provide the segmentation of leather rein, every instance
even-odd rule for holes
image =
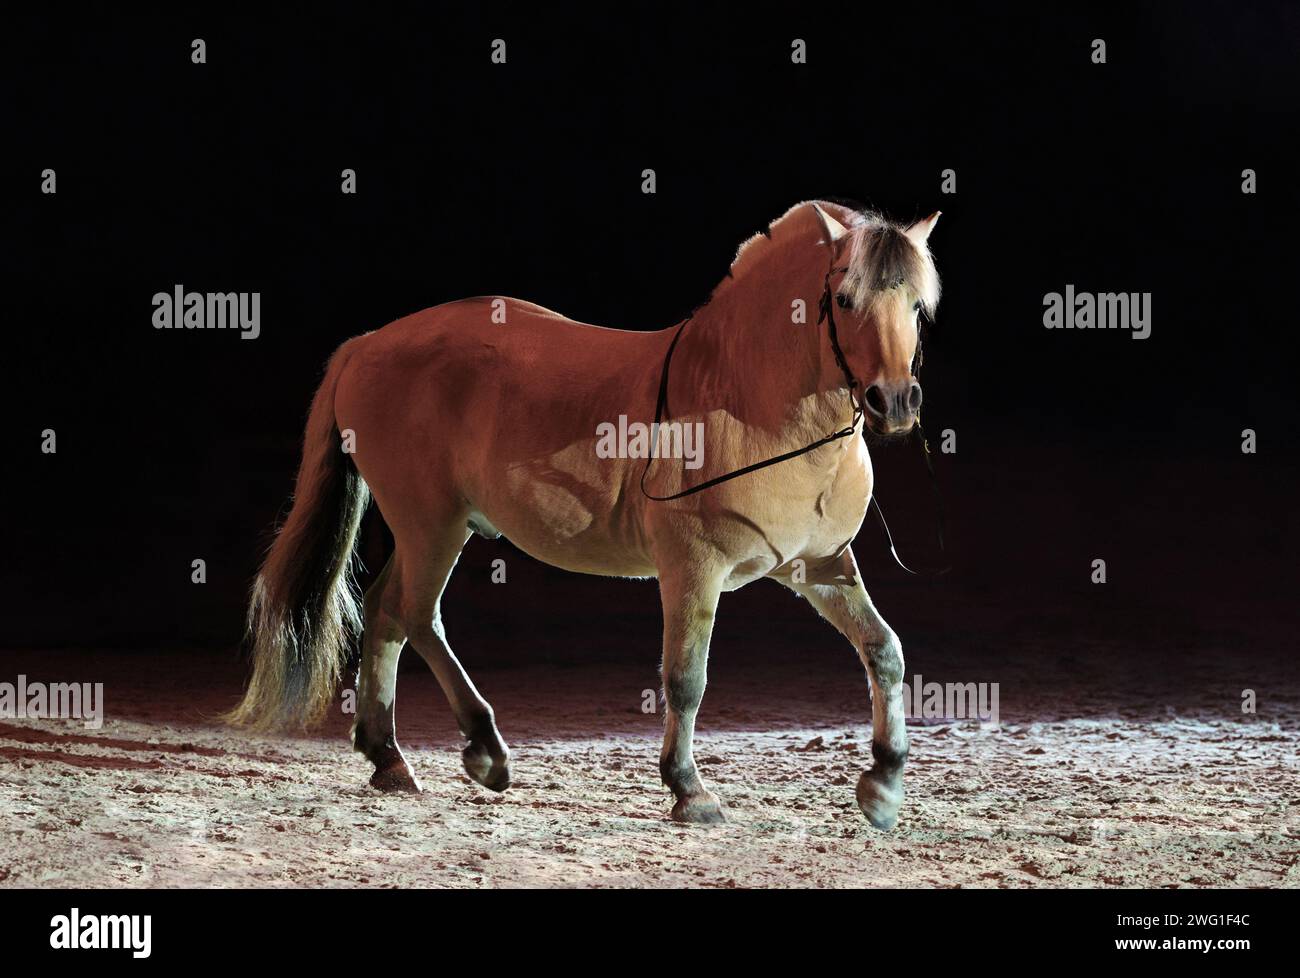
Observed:
[[[640,488],[645,497],[654,501],[670,501],[686,497],[742,476],[804,455],[832,442],[854,435],[864,415],[860,392],[861,384],[850,369],[839,342],[834,313],[835,302],[831,286],[831,275],[847,271],[847,267],[836,268],[833,264],[826,273],[824,290],[819,303],[818,325],[826,321],[829,341],[835,360],[843,374],[852,410],[852,419],[848,426],[830,433],[803,447],[745,466],[669,495],[659,496],[648,492],[645,484],[658,442],[660,428],[666,407],[671,360],[676,347],[686,327],[694,316],[694,311],[680,323],[665,356],[658,393],[651,442],[651,451],[640,478]],[[919,416],[913,428],[918,434],[935,498],[939,550],[946,553],[943,508],[928,444],[920,425]],[[907,566],[899,556],[875,492],[870,498],[896,563],[907,573],[918,576],[938,577],[948,572],[952,567],[918,573]],[[916,371],[920,368],[921,352],[918,345]]]

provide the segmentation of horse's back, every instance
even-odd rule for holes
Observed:
[[[350,342],[349,382],[387,400],[390,395],[375,387],[416,395],[435,387],[448,400],[464,406],[481,394],[495,401],[505,389],[513,399],[551,410],[557,402],[571,402],[576,395],[603,402],[602,391],[627,393],[627,387],[649,373],[659,355],[656,334],[610,329],[578,321],[535,303],[499,296],[478,296],[432,307],[402,318]]]
[[[533,303],[487,295],[442,305],[407,316],[347,344],[334,406],[338,427],[355,431],[354,459],[390,523],[406,523],[402,509],[436,507],[438,498],[463,500],[523,546],[534,540],[539,557],[564,564],[546,548],[561,527],[560,535],[627,536],[627,530],[607,526],[625,493],[622,472],[628,461],[600,459],[595,452],[598,425],[629,412],[652,412],[661,353],[654,346],[654,335],[590,326]],[[645,573],[642,563],[619,561],[612,573]],[[578,560],[572,569],[589,569],[594,563]],[[533,509],[540,511],[522,519],[518,508]],[[569,498],[583,485],[581,504]]]
[[[398,319],[361,338],[372,352],[387,355],[418,355],[423,351],[444,356],[458,351],[491,350],[504,354],[515,348],[530,348],[543,341],[560,353],[565,346],[638,346],[647,334],[598,326],[573,319],[536,303],[503,296],[477,296],[434,306]]]

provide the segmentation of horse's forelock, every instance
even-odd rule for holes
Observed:
[[[872,212],[860,212],[853,223],[847,271],[842,288],[852,299],[855,307],[863,309],[883,293],[905,286],[918,297],[926,314],[932,314],[938,303],[940,291],[938,274],[928,249],[924,244],[918,246],[906,233],[906,229]]]
[[[855,307],[863,308],[884,292],[905,284],[920,299],[927,314],[932,313],[939,300],[939,279],[928,249],[924,244],[918,246],[907,235],[904,227],[889,221],[874,211],[856,208],[845,202],[817,201],[819,205],[850,229],[848,269],[843,288],[853,298]],[[782,248],[804,247],[809,234],[820,232],[809,201],[794,206],[763,230],[742,243],[728,273],[729,281],[741,278],[769,256],[775,257]]]

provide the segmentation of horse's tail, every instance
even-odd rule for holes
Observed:
[[[252,648],[252,675],[242,702],[224,718],[228,723],[260,729],[313,724],[324,715],[337,687],[351,638],[360,631],[361,621],[358,596],[351,566],[354,542],[370,493],[348,454],[343,452],[334,414],[335,392],[340,374],[349,357],[346,343],[332,358],[312,404],[305,431],[303,451],[290,514],[278,532],[253,586],[247,617],[246,643]]]

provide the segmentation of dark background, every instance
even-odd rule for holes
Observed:
[[[678,14],[659,6],[601,18],[548,5],[520,12],[296,7],[239,18],[207,12],[18,18],[7,31],[5,182],[12,240],[6,270],[4,549],[1,645],[185,650],[237,646],[246,590],[292,485],[305,413],[327,357],[342,340],[429,305],[486,292],[526,297],[580,320],[640,330],[668,327],[709,294],[740,242],[800,199],[831,196],[867,202],[902,220],[944,210],[932,241],[946,293],[925,347],[926,430],[955,429],[959,452],[935,457],[947,507],[953,572],[936,582],[907,578],[869,520],[855,544],[870,589],[909,647],[1072,642],[1073,650],[1224,641],[1239,656],[1294,641],[1296,423],[1291,346],[1300,14],[1285,5],[1137,5],[1119,12],[963,7],[800,4],[783,16]],[[570,576],[477,537],[468,546],[446,598],[447,625],[466,663],[657,654],[655,585]],[[935,566],[934,516],[921,455],[912,443],[876,453],[878,490],[905,560]],[[153,330],[151,296],[178,283],[197,291],[261,291],[262,336]],[[765,581],[723,600],[717,641],[834,643],[808,610]],[[1043,329],[1042,296],[1069,283],[1081,290],[1153,292],[1153,336]],[[385,533],[372,512],[360,548],[369,567],[382,567]],[[506,557],[510,584],[489,584],[489,561]],[[57,169],[58,195],[39,194],[42,168]],[[343,167],[358,171],[357,195],[338,192]],[[1091,560],[1107,560],[1109,584],[1090,584]],[[789,62],[794,37],[808,41],[808,65]],[[508,41],[508,64],[489,63],[494,37]],[[58,454],[40,454],[43,428],[57,429]],[[208,64],[190,63],[192,38],[207,40]],[[1239,451],[1245,427],[1258,431],[1258,455]],[[190,583],[193,558],[207,560],[208,584]],[[658,194],[642,195],[640,172],[656,169]],[[1245,167],[1258,171],[1259,193],[1240,193]],[[1106,40],[1108,64],[1090,63],[1092,39]],[[939,193],[944,168],[957,170],[957,194]]]

